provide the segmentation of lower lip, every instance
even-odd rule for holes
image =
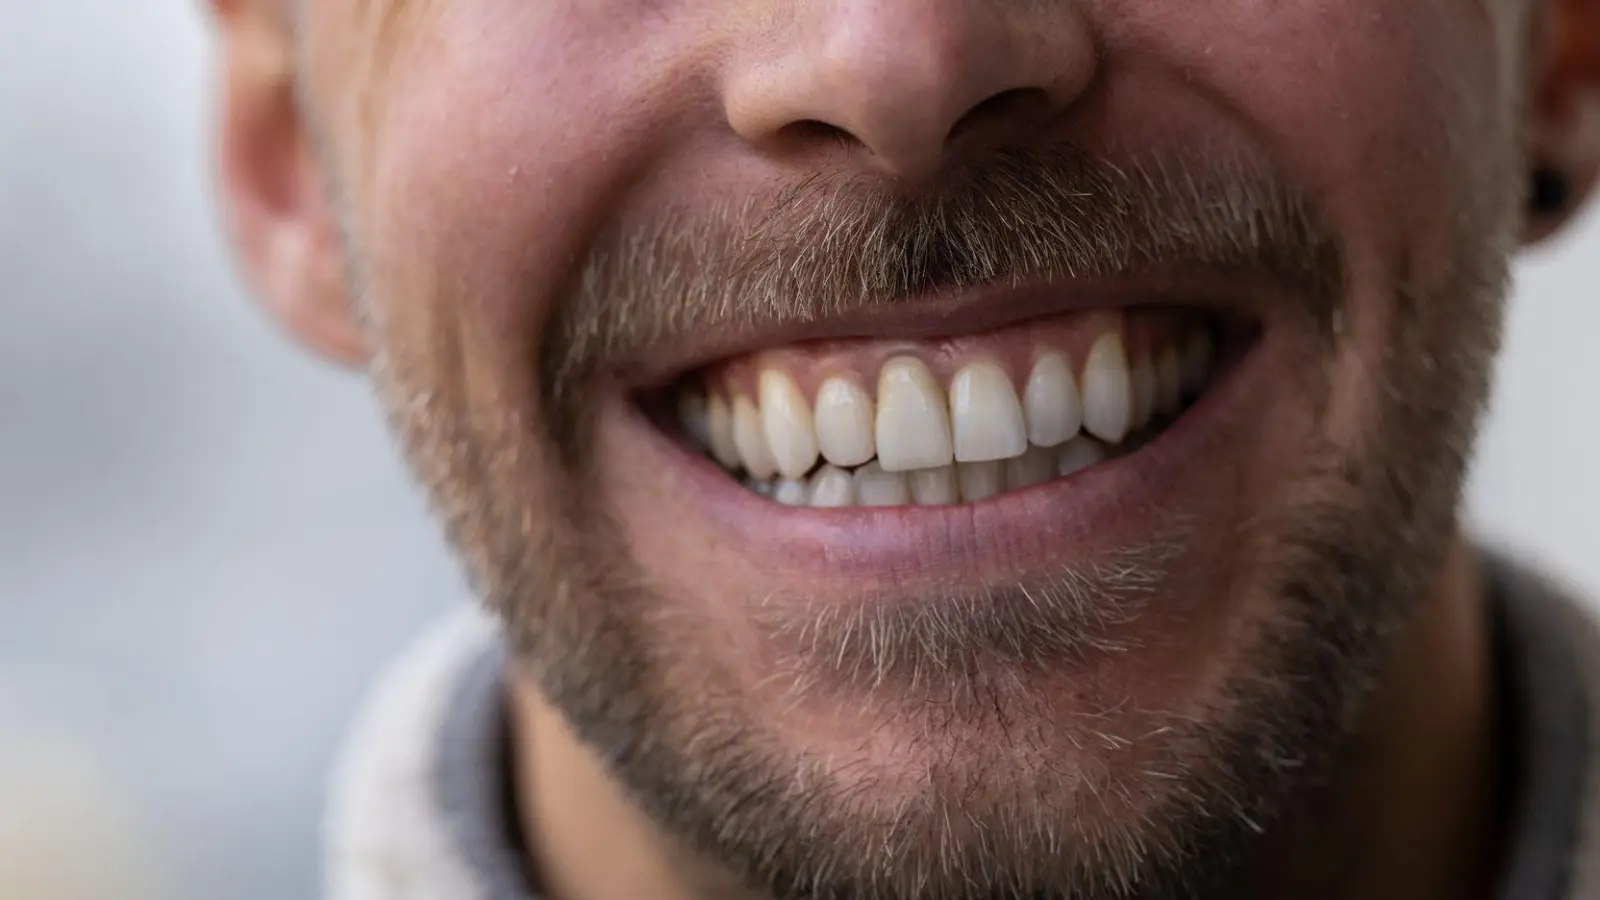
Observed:
[[[969,504],[942,506],[853,507],[824,509],[782,506],[743,487],[713,462],[682,445],[653,423],[637,405],[619,396],[627,430],[672,482],[667,493],[684,506],[688,517],[713,533],[719,545],[769,569],[798,569],[813,577],[935,577],[1001,568],[1012,573],[1041,570],[1117,539],[1127,540],[1141,524],[1148,531],[1153,523],[1138,513],[1158,508],[1163,498],[1183,485],[1185,472],[1203,477],[1212,468],[1206,463],[1234,422],[1268,380],[1270,333],[1264,332],[1235,360],[1220,366],[1210,388],[1166,428],[1139,449],[1068,476]]]

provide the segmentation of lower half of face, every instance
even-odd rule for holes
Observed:
[[[1054,144],[967,161],[945,186],[913,197],[852,179],[798,187],[764,211],[674,197],[671,215],[637,203],[580,250],[582,272],[539,272],[410,234],[404,260],[361,246],[383,385],[399,430],[481,588],[508,620],[544,690],[659,822],[720,863],[781,896],[1040,896],[1194,889],[1245,848],[1338,739],[1443,552],[1493,349],[1513,202],[1510,135],[1485,132],[1481,159],[1430,167],[1428,177],[1461,203],[1371,229],[1373,186],[1314,169],[1315,147],[1239,151],[1226,166],[1178,149],[1161,161],[1117,154],[1111,107],[1077,135],[1069,165]],[[537,284],[572,285],[533,314],[507,313]],[[1390,145],[1409,146],[1399,116],[1375,110]],[[487,229],[465,207],[443,215],[470,234]]]

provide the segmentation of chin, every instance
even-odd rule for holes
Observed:
[[[950,335],[907,317],[901,341],[833,333],[717,359],[633,385],[609,384],[597,421],[586,512],[574,509],[589,586],[638,679],[633,717],[590,733],[651,810],[769,887],[816,891],[822,877],[809,866],[781,873],[760,863],[775,835],[809,833],[826,837],[807,851],[819,867],[863,840],[899,849],[844,883],[924,884],[935,870],[1005,872],[1011,890],[1105,878],[1151,883],[1191,845],[1231,860],[1280,799],[1289,774],[1312,751],[1278,735],[1278,723],[1309,733],[1343,706],[1338,684],[1308,705],[1305,690],[1285,691],[1313,660],[1297,651],[1316,626],[1290,582],[1337,580],[1299,564],[1332,521],[1309,497],[1350,498],[1314,427],[1329,379],[1316,336],[1271,313],[1275,299],[1244,283],[1201,302],[1128,290],[1107,308],[1061,288],[982,308],[1029,309],[1029,318],[983,323],[938,311],[971,330]],[[859,387],[875,420],[827,408],[840,382]],[[1054,431],[1029,428],[1052,414],[1041,397],[1070,407]],[[929,435],[897,403],[939,410]],[[896,370],[921,366],[906,381],[927,395],[897,398]],[[1250,754],[1276,749],[1283,769],[1268,772]],[[764,824],[745,820],[744,805],[755,795]],[[574,685],[546,679],[569,700]],[[796,417],[811,434],[790,438]]]

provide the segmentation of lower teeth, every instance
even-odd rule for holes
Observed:
[[[951,466],[894,473],[885,472],[875,460],[849,469],[824,464],[803,479],[753,479],[747,475],[739,482],[748,489],[781,505],[823,507],[923,505],[930,506],[971,503],[1075,474],[1094,465],[1136,450],[1161,428],[1156,425],[1114,447],[1082,435],[1054,448],[1031,447],[1021,457],[980,463],[958,463]]]

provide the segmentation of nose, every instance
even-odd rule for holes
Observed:
[[[771,154],[842,140],[878,169],[895,177],[918,178],[937,172],[956,148],[976,141],[1002,141],[1028,132],[1076,100],[1094,75],[1096,47],[1077,0],[811,0],[783,5],[790,10],[747,45],[750,49],[735,61],[724,82],[724,110],[732,129],[747,143]]]

